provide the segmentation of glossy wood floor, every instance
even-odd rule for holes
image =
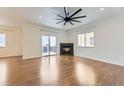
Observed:
[[[52,56],[50,57],[46,57],[38,58],[27,60],[22,60],[22,58],[20,57],[14,57],[4,58],[0,58],[0,85],[124,85],[124,67],[119,66],[106,63],[88,59],[83,58],[79,57],[69,56]]]

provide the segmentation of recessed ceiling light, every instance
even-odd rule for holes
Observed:
[[[103,11],[104,9],[105,8],[100,8],[100,11]]]
[[[39,16],[39,19],[42,19],[42,16]]]

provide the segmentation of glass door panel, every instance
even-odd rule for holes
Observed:
[[[42,56],[48,56],[49,54],[49,36],[43,35],[42,38]]]
[[[50,55],[55,55],[56,53],[56,36],[50,36]]]

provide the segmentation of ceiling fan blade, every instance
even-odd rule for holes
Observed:
[[[64,10],[66,18],[67,18],[67,10],[64,6]]]
[[[70,20],[76,22],[81,23],[81,21],[71,19],[73,20]]]
[[[67,16],[69,16],[69,12],[68,11]]]
[[[70,21],[69,21],[71,25],[75,25]]]
[[[58,24],[62,22],[64,22],[64,20],[58,22],[55,24]]]
[[[60,18],[65,18],[62,16],[57,14],[57,16],[62,17]]]
[[[62,19],[50,19],[53,20],[64,20]]]
[[[85,15],[84,16],[80,16],[71,18],[71,19],[75,19],[87,17]]]
[[[64,24],[64,27],[67,22],[66,20]]]
[[[81,8],[79,9],[70,16],[70,18],[77,14],[79,12],[83,10]]]

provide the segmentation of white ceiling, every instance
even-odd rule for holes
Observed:
[[[45,7],[37,8],[39,7],[35,8],[27,7],[28,8],[24,7],[26,8],[0,8],[0,24],[2,25],[6,24],[10,25],[15,23],[17,26],[17,24],[28,23],[39,25],[49,26],[50,27],[62,29],[68,29],[75,28],[88,23],[92,22],[96,20],[102,19],[102,18],[116,14],[119,14],[117,13],[124,10],[124,8],[104,8],[104,11],[100,11],[100,8],[96,7],[92,8],[93,7],[82,7],[82,11],[76,15],[74,16],[78,16],[87,15],[87,17],[85,18],[78,19],[82,21],[82,23],[74,23],[74,25],[69,24],[69,23],[64,26],[63,27],[63,23],[57,24],[55,23],[59,21],[57,20],[53,20],[60,17],[55,16],[57,15],[55,14],[63,15],[64,17],[64,12],[63,7]],[[68,7],[68,10],[70,14],[71,14],[80,8],[78,7]],[[42,17],[40,20],[39,16],[43,16]],[[11,23],[12,22],[14,23]]]

